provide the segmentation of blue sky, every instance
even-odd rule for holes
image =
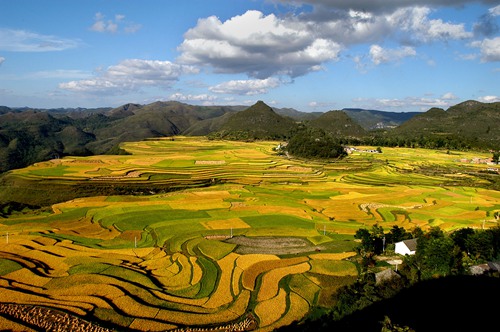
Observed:
[[[0,105],[15,107],[57,108],[62,107],[115,107],[128,103],[148,104],[152,102],[174,100],[197,105],[251,105],[260,99],[273,107],[289,107],[306,112],[317,111],[322,112],[350,107],[369,108],[396,112],[425,111],[432,107],[446,108],[469,99],[490,102],[500,101],[500,2],[496,0],[473,1],[461,0],[187,0],[0,0]]]

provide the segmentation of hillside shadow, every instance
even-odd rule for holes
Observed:
[[[388,316],[393,324],[410,327],[416,332],[427,331],[489,331],[498,330],[498,323],[496,319],[498,312],[498,308],[494,301],[500,292],[500,279],[491,277],[463,276],[454,276],[422,282],[408,289],[403,290],[393,298],[376,303],[339,321],[334,321],[324,316],[317,320],[304,324],[293,324],[279,330],[284,331],[349,331],[380,332],[384,316]]]

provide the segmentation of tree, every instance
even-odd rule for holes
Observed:
[[[494,249],[493,245],[493,233],[484,231],[478,231],[468,237],[466,242],[466,246],[470,257],[478,262],[483,262],[495,259]]]
[[[380,254],[383,252],[385,243],[385,236],[383,227],[378,225],[379,224],[372,225],[372,229],[371,236],[374,248],[374,253],[376,254]]]
[[[386,236],[386,238],[387,242],[391,243],[395,243],[401,241],[412,238],[412,234],[408,232],[403,228],[405,227],[400,227],[396,225],[394,225]]]
[[[430,239],[434,239],[443,238],[445,237],[445,235],[442,229],[438,226],[434,226],[430,228],[427,233],[427,237]]]
[[[415,238],[420,238],[424,236],[424,231],[418,226],[414,228],[413,228],[411,232],[411,233],[414,239]]]
[[[321,129],[311,128],[302,128],[296,131],[289,141],[287,146],[287,150],[291,155],[303,158],[332,159],[345,157],[347,154],[338,141]]]
[[[492,162],[493,162],[497,164],[499,163],[500,156],[500,152],[495,152],[493,153]]]
[[[355,238],[361,240],[361,249],[366,252],[371,252],[375,254],[381,254],[383,251],[383,245],[385,234],[382,226],[376,224],[372,226],[371,233],[369,230],[362,228],[357,230],[355,234]]]
[[[470,252],[469,248],[468,248],[467,244],[469,237],[473,235],[475,233],[474,229],[473,229],[469,227],[465,228],[462,228],[457,230],[450,234],[450,236],[454,242],[462,251],[466,252]]]
[[[452,269],[457,265],[455,261],[454,248],[453,240],[447,237],[434,237],[436,238],[431,238],[427,241],[423,252],[419,252],[415,253],[423,258],[424,274],[424,278],[429,278],[436,275],[445,276],[451,275]]]

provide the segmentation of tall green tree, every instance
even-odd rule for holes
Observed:
[[[321,129],[303,127],[294,133],[288,143],[287,150],[290,154],[297,157],[306,158],[329,159],[344,158],[347,154],[340,143],[330,135]]]
[[[455,248],[453,240],[447,237],[437,237],[435,238],[430,238],[426,243],[424,250],[420,252],[417,251],[416,255],[422,256],[423,264],[424,278],[430,278],[433,276],[449,276],[456,265],[455,259],[454,248]]]
[[[497,164],[499,163],[500,157],[500,152],[494,152],[492,158],[492,162],[496,163]]]

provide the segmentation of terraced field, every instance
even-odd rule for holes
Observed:
[[[154,331],[198,329],[202,328],[269,331],[302,318],[313,306],[331,306],[331,294],[340,286],[355,279],[357,275],[356,264],[350,261],[356,245],[353,236],[357,229],[378,224],[387,229],[396,224],[405,228],[439,226],[448,231],[461,227],[489,227],[498,224],[494,214],[500,210],[500,195],[482,174],[491,166],[463,161],[479,157],[486,158],[489,154],[387,148],[380,154],[358,151],[341,161],[326,163],[296,160],[277,155],[273,150],[277,142],[229,142],[190,137],[127,143],[121,146],[132,155],[116,156],[70,157],[37,164],[10,174],[28,183],[45,183],[45,190],[50,194],[51,184],[87,185],[97,183],[119,186],[136,183],[170,185],[184,189],[165,192],[144,192],[140,195],[109,195],[75,198],[52,205],[52,213],[25,211],[0,220],[0,326],[13,326],[20,330],[38,329],[38,323],[17,317],[11,312],[23,313],[33,306],[92,322],[110,330]]]

